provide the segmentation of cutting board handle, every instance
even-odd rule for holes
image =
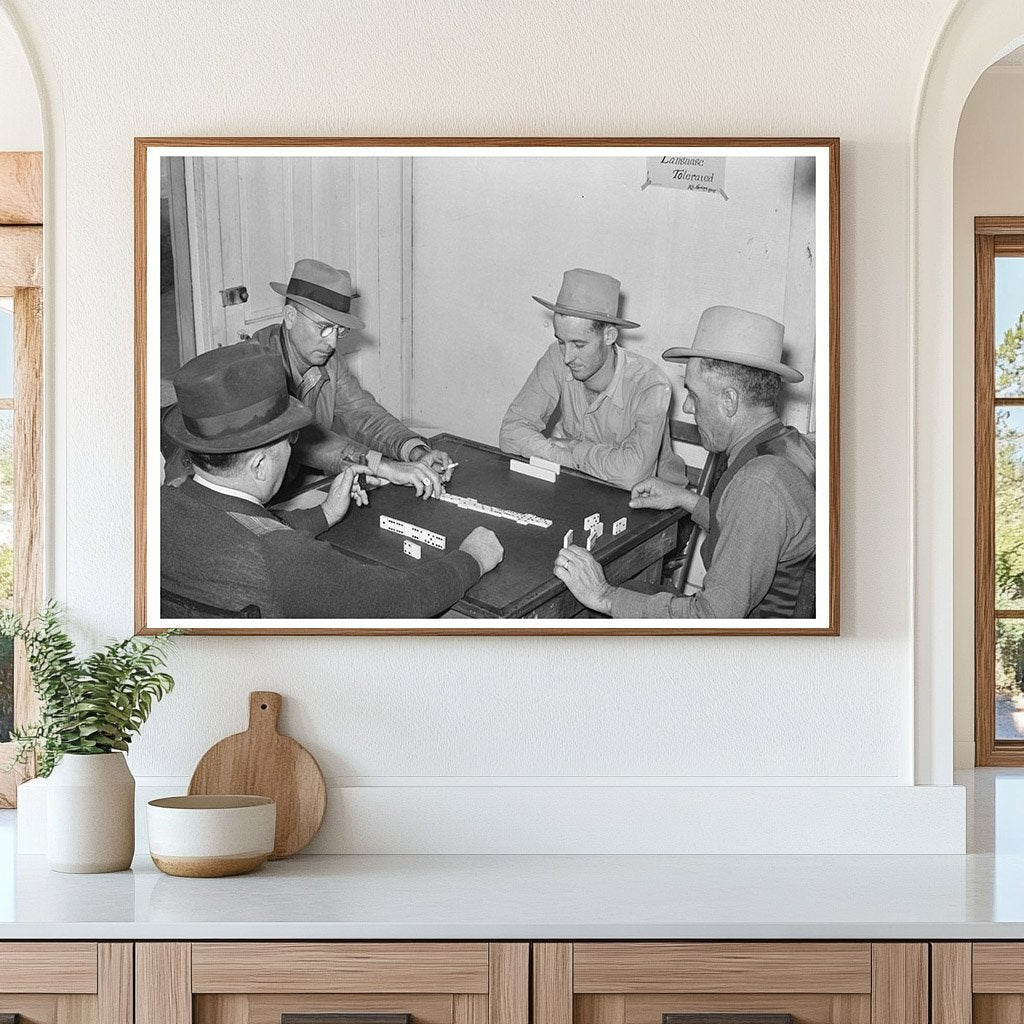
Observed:
[[[279,717],[282,705],[282,699],[281,694],[270,691],[251,691],[249,697],[249,724],[248,728],[250,732],[277,732]]]

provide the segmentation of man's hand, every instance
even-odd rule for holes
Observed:
[[[477,562],[483,575],[495,568],[503,559],[504,550],[496,535],[489,529],[482,527],[477,527],[463,540],[458,549],[471,555]]]
[[[556,558],[553,571],[555,576],[565,583],[572,594],[583,604],[590,609],[607,615],[611,615],[611,600],[614,588],[608,584],[601,567],[589,552],[576,545],[561,549]]]
[[[329,525],[333,525],[341,520],[347,512],[353,499],[357,505],[366,505],[369,500],[358,478],[368,470],[365,465],[348,467],[334,479],[321,508]]]
[[[698,500],[697,493],[682,485],[674,484],[657,477],[649,477],[632,487],[629,508],[647,508],[665,510],[675,508],[683,508],[690,513]]]
[[[441,479],[435,470],[423,462],[408,463],[382,460],[378,472],[381,478],[392,483],[414,487],[418,496],[424,499],[431,497],[439,497],[442,492]]]
[[[451,458],[448,453],[442,450],[434,449],[425,450],[417,448],[417,453],[411,461],[428,466],[435,471],[443,482],[450,481],[453,471]]]
[[[570,453],[575,444],[577,443],[575,439],[569,438],[558,438],[554,437],[546,439],[548,445],[553,448],[558,452],[566,454]]]

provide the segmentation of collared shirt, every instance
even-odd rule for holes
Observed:
[[[303,374],[281,324],[273,324],[255,331],[251,340],[281,355],[288,376],[290,392],[301,400],[314,414],[315,422],[301,432],[299,439],[293,447],[293,463],[301,463],[328,473],[339,473],[349,464],[366,462],[371,455],[376,455],[375,463],[379,466],[380,456],[406,462],[418,447],[429,447],[426,442],[380,405],[348,369],[344,355],[336,350],[322,367],[312,367]]]
[[[194,471],[194,478],[196,483],[212,491],[223,494],[239,498],[263,507],[262,503],[255,496],[243,491],[230,488],[216,483],[206,477],[201,475],[200,471]]]
[[[643,356],[614,347],[615,368],[609,385],[596,396],[570,373],[555,342],[545,351],[506,413],[501,426],[499,443],[502,451],[511,454],[540,457],[580,470],[626,490],[655,473],[660,459],[671,455],[667,418],[672,392],[666,376],[655,364]],[[544,433],[557,407],[559,417],[548,438]],[[570,445],[553,443],[560,439],[570,441]]]
[[[815,550],[815,485],[789,460],[777,455],[761,455],[746,463],[728,484],[721,497],[717,517],[720,527],[718,542],[701,591],[687,598],[671,592],[643,594],[617,587],[612,594],[612,615],[617,618],[745,618],[768,593],[780,564],[804,559]],[[764,423],[735,441],[728,449],[729,464],[750,439],[768,425]]]

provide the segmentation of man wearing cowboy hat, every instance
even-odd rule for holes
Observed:
[[[195,474],[178,487],[161,487],[160,546],[162,613],[165,618],[247,617],[280,618],[368,618],[431,617],[450,608],[481,575],[498,565],[504,553],[492,531],[477,527],[456,551],[403,572],[364,564],[313,538],[345,516],[353,498],[362,505],[368,499],[356,481],[367,467],[350,465],[334,481],[322,506],[277,516],[264,505],[278,490],[289,462],[293,439],[314,420],[312,411],[289,393],[280,357],[255,343],[245,342],[207,352],[187,362],[173,378],[178,403],[165,420],[165,430],[190,455]]]
[[[350,463],[367,463],[371,474],[390,482],[413,486],[422,497],[439,496],[443,479],[450,477],[450,459],[446,452],[431,449],[429,444],[386,410],[358,382],[337,349],[339,339],[351,330],[363,330],[365,323],[350,312],[352,299],[357,297],[349,273],[313,259],[298,260],[287,283],[271,282],[271,288],[286,299],[281,323],[259,329],[251,339],[279,355],[286,369],[290,391],[313,413],[313,423],[302,432],[293,452],[293,465],[305,465],[322,472],[337,473]]]
[[[589,553],[575,546],[561,550],[553,571],[582,603],[596,611],[622,618],[813,618],[815,569],[815,471],[813,450],[803,435],[779,421],[775,407],[782,382],[798,383],[804,376],[782,362],[784,325],[765,316],[733,307],[715,306],[702,313],[692,348],[671,348],[662,355],[668,362],[686,362],[684,411],[693,414],[703,445],[711,452],[728,452],[727,464],[707,503],[687,488],[653,476],[632,489],[630,505],[635,508],[685,508],[708,533],[701,554],[707,570],[701,591],[687,598],[673,591],[649,594],[608,586],[600,566]]]
[[[671,455],[666,418],[672,394],[668,380],[659,368],[643,356],[622,350],[616,343],[620,328],[635,328],[640,325],[618,316],[620,281],[608,275],[583,269],[565,271],[561,288],[555,303],[533,295],[534,300],[553,311],[555,342],[544,353],[504,416],[498,441],[503,452],[527,457],[536,456],[580,470],[627,490],[656,471],[660,457]],[[549,419],[558,408],[559,420],[549,431]]]

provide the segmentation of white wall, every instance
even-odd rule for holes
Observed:
[[[551,313],[531,299],[534,294],[553,302],[566,269],[579,266],[606,272],[623,281],[622,315],[642,326],[620,331],[620,344],[663,367],[675,389],[674,416],[682,414],[682,368],[663,364],[660,353],[672,345],[690,345],[702,310],[717,303],[741,306],[786,322],[786,360],[805,374],[805,384],[786,388],[783,419],[808,430],[814,350],[814,190],[799,189],[794,209],[794,160],[789,157],[739,156],[726,161],[727,200],[720,195],[653,187],[642,189],[647,173],[645,157],[458,157],[413,159],[413,343],[415,416],[474,439],[495,445],[504,411],[553,339]],[[465,401],[466,384],[472,381],[472,401]],[[794,225],[801,239],[792,244]]]
[[[957,767],[973,767],[975,754],[974,725],[974,481],[974,218],[980,215],[1024,215],[1024,66],[1004,66],[989,69],[979,78],[964,108],[957,136],[954,169],[955,206],[954,211],[954,342],[954,512],[955,520],[954,575],[959,584],[954,589],[954,736]]]
[[[211,741],[240,726],[245,691],[253,687],[280,688],[288,699],[285,727],[312,747],[330,778],[355,780],[360,796],[417,780],[421,806],[436,786],[457,803],[459,788],[515,780],[524,785],[636,781],[698,785],[905,786],[913,781],[912,577],[908,164],[915,95],[947,7],[945,0],[847,5],[722,0],[711,13],[671,2],[472,5],[447,0],[279,6],[266,0],[213,6],[192,0],[171,4],[6,2],[40,64],[54,133],[48,194],[51,493],[54,591],[90,640],[132,628],[132,137],[136,135],[585,135],[838,135],[843,139],[842,358],[842,638],[497,639],[191,638],[180,640],[173,664],[179,688],[156,714],[131,753],[136,774],[180,780]],[[880,798],[863,804],[877,831],[899,842]],[[508,844],[514,844],[515,819],[494,819]],[[772,807],[803,807],[797,789]],[[953,802],[934,810],[953,826]]]
[[[43,147],[43,136],[37,91],[25,51],[18,38],[4,20],[0,17],[0,151],[40,151]]]

